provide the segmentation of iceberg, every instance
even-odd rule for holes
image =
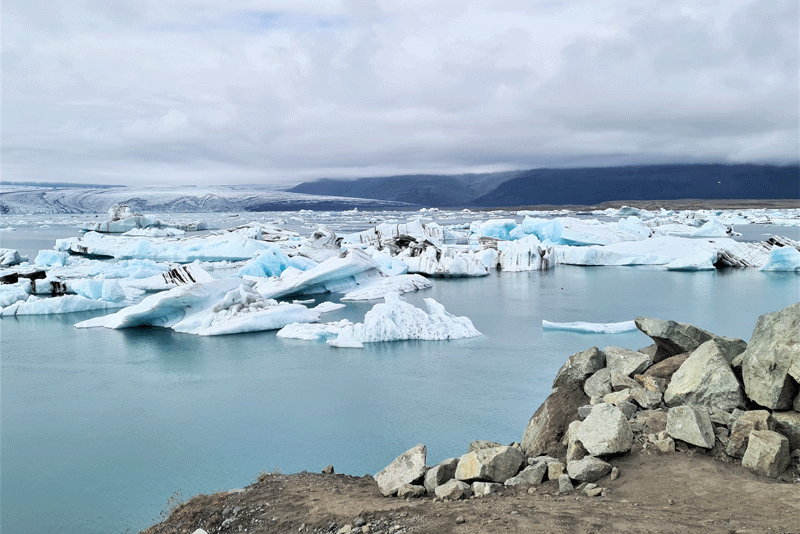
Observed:
[[[530,217],[526,216],[522,223],[509,234],[512,239],[520,239],[527,235],[535,235],[541,242],[556,243],[560,243],[564,227],[562,223],[559,219],[554,219],[550,220]]]
[[[8,267],[16,265],[28,260],[28,257],[22,257],[17,250],[6,248],[0,248],[0,266],[4,267]]]
[[[346,307],[345,304],[329,302],[330,301],[322,302],[312,309],[320,314],[329,313]]]
[[[726,237],[732,234],[732,230],[717,220],[713,219],[707,222],[702,226],[691,234],[691,237]]]
[[[714,270],[717,268],[714,264],[717,259],[718,255],[716,251],[701,249],[697,249],[695,252],[676,259],[670,262],[665,265],[666,269],[676,271],[691,271]]]
[[[78,328],[102,327],[114,329],[142,326],[156,326],[170,328],[178,332],[207,336],[279,329],[294,322],[313,322],[319,320],[319,313],[299,304],[278,303],[264,298],[250,287],[247,281],[229,278],[179,286],[147,297],[138,304],[125,308],[113,314],[77,323]]]
[[[559,219],[563,227],[559,244],[581,247],[595,245],[607,245],[629,241],[639,240],[642,238],[638,236],[594,219],[580,219],[572,217],[565,217]]]
[[[780,247],[778,246],[773,246],[770,251],[767,262],[759,269],[763,271],[800,271],[800,252],[793,247],[787,246]]]
[[[310,295],[331,292],[346,292],[383,277],[377,263],[368,255],[359,249],[351,249],[340,256],[331,258],[304,272],[292,267],[287,268],[282,272],[280,277],[274,277],[258,282],[254,288],[265,298],[296,297],[302,295]]]
[[[445,310],[444,306],[431,298],[424,299],[428,312],[420,309],[405,301],[398,293],[392,292],[385,295],[383,303],[378,303],[365,315],[364,322],[346,326],[339,332],[336,338],[328,340],[329,345],[342,348],[363,348],[363,343],[405,340],[442,340],[467,338],[481,335],[469,318],[453,316]]]
[[[351,321],[344,319],[337,322],[321,323],[293,323],[285,326],[278,331],[276,335],[281,338],[296,339],[308,341],[316,341],[332,339],[338,336],[342,329],[353,324]]]
[[[67,265],[70,255],[66,252],[61,252],[53,250],[40,250],[33,262],[39,267],[62,267]]]
[[[398,255],[398,259],[407,264],[409,273],[417,273],[435,277],[472,277],[485,276],[489,274],[489,269],[478,255],[467,249],[456,248],[456,246],[445,246],[440,249],[434,244],[427,241],[408,248]]]
[[[337,237],[336,234],[324,225],[320,225],[312,235],[299,246],[298,253],[310,259],[317,263],[320,263],[330,258],[338,256],[341,252],[341,244],[342,238]]]
[[[30,280],[23,280],[13,284],[4,284],[0,285],[0,308],[5,308],[19,301],[25,301],[29,298],[31,291],[31,284]]]
[[[572,322],[560,323],[543,320],[542,325],[544,330],[560,330],[584,333],[591,333],[612,334],[623,333],[638,330],[633,320],[629,321],[610,323]]]
[[[418,274],[406,274],[396,276],[378,279],[365,285],[347,292],[341,299],[344,301],[357,301],[379,299],[383,298],[388,292],[404,293],[411,292],[432,287],[433,284],[426,278]]]
[[[542,246],[538,238],[534,235],[529,235],[516,241],[502,241],[498,242],[499,257],[497,259],[498,268],[505,271],[523,271],[546,270],[553,268],[556,262],[552,247],[548,247]]]
[[[283,254],[277,245],[271,245],[271,246],[246,263],[238,272],[238,276],[268,277],[279,276],[284,270],[290,266],[289,258]]]
[[[366,245],[372,245],[379,249],[401,236],[408,236],[420,241],[430,239],[440,243],[453,242],[457,239],[456,235],[434,222],[424,223],[419,219],[406,223],[398,224],[382,223],[368,230],[343,237],[345,242]]]
[[[25,301],[20,300],[0,310],[0,316],[43,315],[60,314],[118,308],[125,305],[121,303],[91,299],[78,295],[64,295],[48,298],[43,298],[31,296]]]
[[[485,221],[475,221],[470,224],[470,238],[473,242],[474,238],[487,237],[503,240],[512,240],[511,233],[518,227],[515,219],[493,219]]]

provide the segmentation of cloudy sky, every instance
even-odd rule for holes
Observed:
[[[798,162],[800,110],[798,1],[794,0],[649,1],[385,0],[344,1],[236,0],[2,0],[2,179],[130,184],[270,183],[289,184],[312,178],[425,172],[454,173],[541,167],[677,162]]]

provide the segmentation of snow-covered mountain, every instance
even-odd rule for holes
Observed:
[[[241,211],[285,211],[305,209],[324,210],[373,209],[413,207],[409,204],[393,201],[313,195],[287,192],[256,186],[226,186],[141,188],[119,187],[109,188],[51,187],[2,185],[0,189],[0,213],[7,214],[99,213],[106,213],[110,207],[116,204],[128,204],[134,211],[152,213],[226,212]]]

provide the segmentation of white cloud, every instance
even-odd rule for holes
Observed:
[[[221,181],[295,181],[314,177],[399,172],[486,170],[537,166],[685,161],[788,162],[798,159],[798,4],[790,0],[694,2],[551,2],[375,1],[353,2],[127,0],[118,2],[3,1],[3,93],[2,97],[3,179],[110,180],[124,183]]]

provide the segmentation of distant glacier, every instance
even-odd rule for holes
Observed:
[[[304,209],[322,211],[334,210],[338,211],[356,208],[367,209],[398,209],[417,207],[411,204],[394,201],[315,195],[286,192],[263,186],[217,186],[189,187],[185,186],[140,188],[124,187],[105,188],[101,187],[48,187],[13,185],[3,185],[0,189],[0,214],[106,213],[114,204],[128,204],[134,211],[152,213],[183,213],[253,211],[287,211]]]

